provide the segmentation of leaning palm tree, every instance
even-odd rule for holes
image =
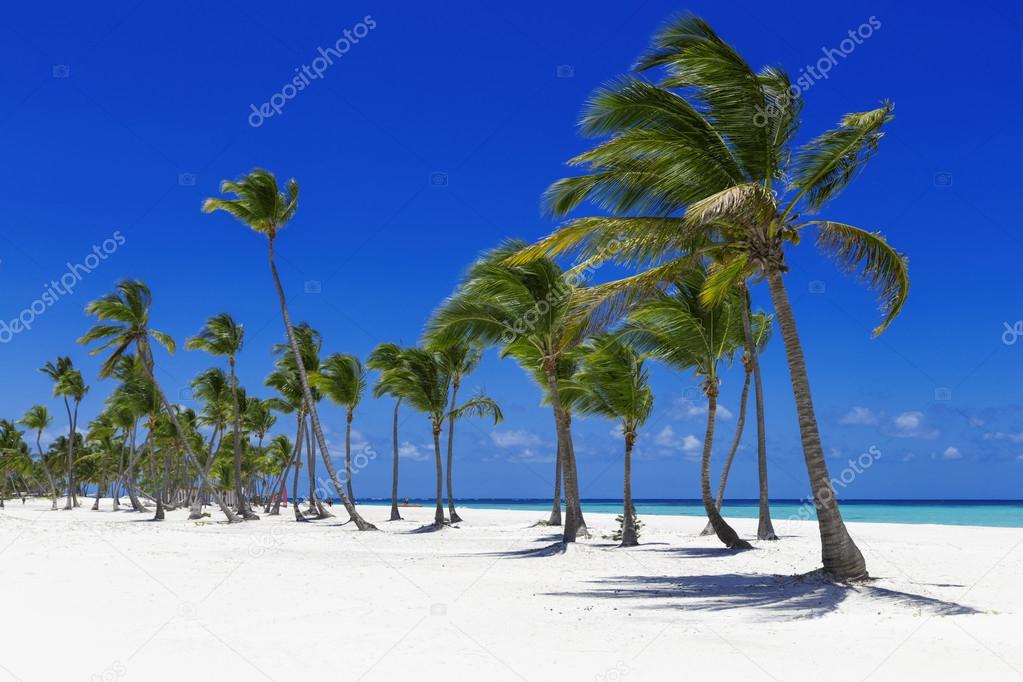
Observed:
[[[354,413],[365,391],[366,381],[366,372],[361,362],[355,355],[337,353],[328,357],[321,363],[318,374],[314,377],[314,384],[327,397],[336,404],[345,408],[345,481],[349,498],[355,502],[352,479],[351,432]]]
[[[714,300],[741,281],[766,279],[784,341],[796,405],[804,456],[817,512],[825,570],[841,580],[867,577],[866,563],[844,525],[826,464],[811,397],[805,360],[783,278],[788,268],[785,251],[799,243],[803,231],[816,230],[816,246],[847,271],[857,271],[880,294],[884,319],[873,333],[880,334],[898,315],[910,290],[907,261],[878,233],[830,220],[801,220],[799,216],[816,213],[845,188],[876,152],[894,107],[887,101],[875,110],[846,114],[836,127],[795,148],[802,102],[785,71],[771,66],[757,72],[703,20],[685,15],[670,22],[655,38],[653,49],[638,62],[637,70],[663,69],[663,77],[658,84],[631,75],[595,93],[582,118],[584,133],[609,139],[571,161],[592,172],[555,183],[546,194],[550,212],[563,216],[588,198],[613,216],[575,219],[522,255],[522,259],[574,250],[590,262],[612,261],[644,269],[639,274],[604,286],[604,299],[622,307],[706,256],[716,262],[705,296]]]
[[[373,389],[373,395],[376,399],[388,394],[395,399],[392,428],[393,436],[392,483],[390,521],[402,520],[398,508],[399,442],[399,410],[402,402],[401,385],[396,379],[396,374],[388,371],[398,368],[403,361],[403,355],[404,349],[393,343],[382,343],[373,349],[367,361],[367,367],[380,373],[379,378]]]
[[[720,513],[732,464],[743,435],[746,417],[748,398],[757,355],[766,344],[769,338],[773,317],[763,312],[750,316],[747,311],[743,311],[743,353],[741,359],[744,371],[744,381],[741,393],[734,437],[725,459],[720,476],[715,505]],[[776,540],[769,514],[769,509],[765,503],[760,506],[760,518],[758,526],[758,540]],[[758,443],[758,468],[766,469],[766,442],[760,436],[764,431],[762,407],[758,401],[757,409]],[[766,473],[761,473],[761,502],[765,501],[767,488]],[[708,535],[714,532],[712,525],[709,521],[700,535]],[[750,334],[746,337],[747,326]],[[744,291],[739,294],[744,298]],[[769,533],[763,531],[769,529]]]
[[[451,378],[450,401],[450,410],[454,410],[457,403],[457,397],[463,378],[476,369],[482,359],[482,346],[478,343],[462,339],[445,346],[435,349],[445,364]],[[451,523],[463,521],[456,512],[453,489],[453,467],[454,419],[449,419],[448,424],[447,461],[446,478],[449,519]]]
[[[433,346],[442,346],[467,338],[488,345],[501,345],[501,357],[512,356],[534,376],[539,369],[553,410],[564,481],[566,508],[563,542],[574,542],[578,534],[586,532],[580,504],[577,469],[568,413],[559,396],[559,364],[591,331],[574,316],[580,295],[574,280],[550,259],[538,258],[522,265],[509,265],[506,261],[525,247],[522,242],[510,241],[486,254],[471,267],[459,288],[435,313],[428,325],[427,338]]]
[[[116,291],[91,302],[86,306],[86,312],[99,321],[77,340],[84,345],[99,341],[103,343],[90,352],[94,355],[107,350],[111,350],[100,370],[100,377],[106,377],[113,373],[121,357],[134,347],[141,368],[148,377],[159,401],[173,426],[189,464],[198,471],[203,484],[211,489],[219,506],[230,522],[237,522],[241,520],[226,504],[217,490],[209,486],[209,482],[196,457],[177,416],[177,408],[169,402],[155,377],[154,368],[155,363],[151,343],[152,339],[171,353],[175,349],[173,337],[149,327],[149,317],[152,295],[146,284],[138,280],[124,280],[116,284]]]
[[[280,190],[273,174],[263,169],[257,169],[236,181],[223,181],[220,187],[221,194],[232,194],[235,198],[209,198],[204,201],[202,210],[207,213],[219,210],[225,211],[253,230],[267,237],[269,265],[279,299],[282,318],[295,361],[301,366],[301,355],[292,326],[284,292],[274,260],[274,244],[278,233],[293,217],[297,208],[299,188],[295,179],[289,180],[284,191]],[[313,367],[298,372],[304,399],[325,466],[342,502],[359,530],[375,530],[375,526],[363,519],[346,493],[334,469],[310,388],[306,372],[318,369]]]
[[[57,510],[57,492],[53,476],[45,460],[44,454],[41,448],[41,436],[44,430],[49,427],[52,422],[52,418],[46,406],[37,404],[29,408],[19,422],[26,427],[35,431],[36,448],[39,456],[39,464],[47,480],[51,498],[51,510]]]
[[[735,294],[718,304],[710,305],[703,303],[700,298],[706,276],[701,270],[693,270],[677,281],[672,294],[661,294],[632,313],[628,327],[624,331],[625,337],[638,348],[677,369],[694,371],[702,380],[702,389],[707,401],[707,422],[701,461],[701,494],[706,512],[717,536],[727,547],[735,549],[751,548],[721,516],[711,496],[710,479],[710,465],[717,415],[717,399],[719,391],[719,363],[724,359],[730,359],[742,344],[740,303]]]
[[[242,476],[241,414],[238,399],[238,385],[235,369],[237,355],[243,347],[244,328],[227,313],[220,313],[209,318],[198,334],[186,340],[186,350],[203,350],[215,356],[227,357],[234,414],[233,444],[236,505],[238,514],[246,520],[258,520],[259,518],[252,510],[245,497],[241,482]]]
[[[569,383],[569,401],[573,408],[583,414],[598,415],[619,421],[624,439],[624,475],[622,547],[637,546],[638,541],[631,487],[631,458],[637,435],[637,429],[645,423],[652,410],[653,396],[649,384],[649,372],[644,366],[644,357],[619,337],[610,335],[600,335],[581,348],[581,366]]]

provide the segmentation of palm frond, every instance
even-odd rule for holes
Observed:
[[[875,337],[883,332],[900,312],[907,298],[910,284],[908,272],[908,259],[890,246],[881,233],[872,233],[853,226],[831,221],[810,221],[818,226],[817,247],[835,259],[841,269],[850,273],[859,271],[861,279],[879,292],[881,311],[884,317],[882,323],[872,331]]]

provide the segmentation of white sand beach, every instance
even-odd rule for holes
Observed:
[[[639,549],[621,550],[603,537],[616,525],[611,515],[588,515],[593,537],[559,554],[544,550],[558,538],[554,529],[530,526],[543,515],[535,512],[465,509],[462,525],[439,532],[414,532],[432,516],[431,508],[404,508],[405,522],[388,523],[386,506],[359,507],[382,531],[360,533],[336,520],[296,524],[290,512],[239,525],[189,523],[186,510],[171,512],[162,524],[135,513],[88,510],[50,512],[47,500],[11,501],[0,514],[0,579],[4,588],[0,680],[158,680],[236,677],[274,680],[334,677],[347,680],[446,679],[525,680],[663,680],[668,671],[731,680],[792,680],[1019,679],[1023,674],[1023,587],[1023,529],[884,524],[849,524],[876,580],[848,589],[807,574],[819,565],[816,524],[798,521],[776,523],[783,539],[737,555],[721,548],[714,537],[698,537],[703,518],[646,516]],[[737,530],[746,537],[755,536],[755,520],[734,519]]]

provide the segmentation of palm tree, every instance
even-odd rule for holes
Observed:
[[[203,350],[215,356],[224,356],[228,357],[230,383],[233,405],[234,419],[233,440],[235,489],[237,513],[247,520],[259,520],[258,516],[252,511],[242,488],[242,478],[241,415],[238,398],[238,385],[235,369],[237,354],[242,350],[244,335],[243,325],[239,324],[227,313],[220,313],[209,318],[198,334],[186,340],[186,350]]]
[[[210,487],[206,475],[195,456],[178,419],[177,408],[168,401],[154,374],[154,360],[151,344],[151,338],[170,352],[174,352],[175,344],[172,336],[149,328],[149,315],[152,298],[149,288],[140,280],[123,280],[117,284],[114,292],[91,302],[86,307],[86,313],[95,317],[100,321],[77,340],[84,345],[97,341],[102,341],[101,345],[92,350],[91,354],[112,350],[100,368],[100,378],[109,376],[116,368],[120,358],[134,346],[141,367],[151,382],[157,398],[171,422],[183,448],[188,463],[198,471],[203,484]],[[219,492],[211,487],[219,506],[231,523],[242,521],[226,504]]]
[[[617,336],[601,335],[581,347],[581,368],[569,382],[569,401],[574,409],[584,414],[600,415],[620,422],[625,445],[624,468],[623,519],[621,546],[626,547],[639,545],[631,489],[631,458],[638,430],[646,421],[652,411],[653,397],[649,384],[649,374],[644,365],[644,357]]]
[[[451,378],[451,387],[450,410],[454,410],[457,403],[457,395],[463,378],[476,369],[482,359],[482,346],[478,343],[462,339],[443,347],[435,349],[444,363]],[[462,521],[456,511],[453,490],[453,459],[454,419],[448,419],[447,465],[446,478],[450,522],[454,523]]]
[[[895,319],[909,294],[908,262],[878,233],[830,220],[799,220],[799,215],[816,213],[843,190],[874,155],[894,107],[887,101],[875,110],[846,114],[837,126],[795,149],[802,100],[794,92],[787,72],[771,66],[756,72],[708,24],[694,16],[679,16],[655,37],[654,48],[636,64],[639,70],[664,69],[665,76],[659,84],[629,76],[596,93],[581,120],[585,134],[611,137],[571,162],[593,172],[557,182],[548,190],[547,203],[553,214],[564,215],[589,198],[614,216],[575,219],[520,257],[524,259],[573,250],[592,262],[609,261],[646,268],[643,272],[603,287],[604,301],[621,305],[668,280],[696,260],[710,258],[716,263],[705,296],[718,299],[740,281],[766,279],[784,341],[796,405],[803,450],[818,517],[824,569],[841,580],[867,577],[866,563],[845,527],[828,473],[811,397],[805,360],[782,275],[788,270],[785,253],[806,229],[816,229],[816,246],[847,271],[857,271],[880,294],[884,320],[873,332],[878,335]]]
[[[624,332],[627,339],[637,347],[673,367],[684,370],[692,369],[702,380],[702,390],[708,401],[706,430],[701,461],[701,492],[706,512],[717,536],[727,547],[735,549],[751,548],[721,516],[711,496],[710,479],[710,462],[715,429],[719,383],[718,366],[721,359],[730,359],[742,344],[739,301],[734,295],[718,304],[705,305],[700,298],[706,276],[699,270],[692,270],[685,277],[678,280],[672,294],[661,294],[632,313],[629,325]]]
[[[27,492],[28,486],[27,478],[31,475],[32,462],[28,445],[24,442],[23,433],[18,431],[14,422],[7,420],[0,420],[0,481],[0,509],[4,508],[4,498],[6,494],[6,486],[9,481],[13,483],[16,493],[19,492],[17,478],[21,478],[25,485],[22,490]],[[24,501],[24,491],[21,497]]]
[[[245,426],[257,439],[256,454],[263,462],[263,466],[267,468],[264,472],[263,488],[260,493],[261,497],[266,495],[268,479],[277,477],[288,461],[276,462],[272,458],[267,458],[268,453],[264,450],[263,443],[271,428],[275,425],[277,418],[272,409],[269,401],[250,396],[246,405],[244,419]]]
[[[741,361],[744,369],[744,380],[736,423],[735,433],[721,472],[715,503],[716,509],[721,510],[730,470],[744,431],[748,398],[756,355],[764,348],[769,338],[773,317],[762,312],[752,316],[752,321],[747,309],[742,311],[744,341]],[[760,528],[771,528],[770,537],[762,537],[758,529],[758,540],[776,540],[769,514],[769,509],[766,504],[760,507]],[[758,418],[758,469],[762,463],[764,472],[766,472],[766,443],[759,436],[764,427],[762,419]],[[766,474],[761,475],[761,497],[766,500]],[[708,535],[714,532],[712,525],[709,521],[700,535]],[[745,296],[746,291],[740,291],[740,305]],[[758,417],[762,417],[764,411],[758,408]],[[746,331],[750,332],[747,340]]]
[[[434,528],[441,529],[445,521],[443,507],[443,468],[439,436],[445,422],[470,414],[478,416],[491,416],[495,424],[504,419],[500,409],[492,399],[480,394],[459,407],[449,408],[447,401],[451,378],[447,363],[438,354],[419,348],[412,348],[403,352],[403,361],[384,373],[387,381],[399,391],[403,399],[413,408],[427,415],[431,423],[435,454],[436,478],[436,503]]]
[[[402,398],[399,384],[395,382],[396,373],[389,371],[396,369],[403,361],[404,349],[393,343],[381,343],[371,352],[367,362],[367,367],[380,373],[378,380],[373,389],[373,397],[378,398],[388,394],[395,399],[392,430],[393,434],[392,487],[390,521],[401,520],[397,502],[398,492],[399,454],[398,416]]]
[[[141,384],[149,384],[148,376],[138,356],[126,353],[121,356],[112,372],[112,376],[116,377],[121,382],[107,399],[107,409],[113,416],[116,423],[122,431],[128,454],[128,459],[124,474],[126,489],[134,511],[145,512],[149,510],[139,498],[136,491],[137,451],[136,444],[138,421],[147,414],[148,407],[143,398],[144,392],[137,387]]]
[[[232,404],[236,398],[230,378],[222,369],[214,367],[203,371],[191,381],[191,396],[202,403],[197,418],[198,425],[212,427],[208,442],[203,445],[205,456],[201,465],[207,479],[212,471],[217,453],[220,451],[227,424],[232,415]],[[193,520],[202,518],[202,506],[206,487],[200,483],[191,499],[189,518]]]
[[[57,492],[52,474],[45,460],[44,454],[41,448],[41,436],[44,430],[52,424],[52,418],[46,406],[37,404],[29,408],[20,421],[26,428],[36,431],[36,443],[40,466],[46,476],[52,503],[51,510],[57,510]]]
[[[296,521],[302,522],[307,520],[300,511],[297,499],[298,479],[306,420],[306,411],[304,399],[297,377],[297,369],[290,355],[278,359],[276,369],[265,379],[265,385],[278,391],[280,397],[268,400],[272,409],[285,414],[296,414],[297,430],[292,461],[295,468],[293,481],[292,494],[294,501],[293,507]],[[279,514],[281,499],[286,483],[288,470],[286,469],[280,480],[276,497],[268,513],[272,515]],[[315,489],[310,489],[310,502],[314,501]]]
[[[345,425],[345,479],[348,495],[354,503],[355,499],[352,480],[351,433],[354,411],[360,402],[366,386],[366,374],[361,362],[356,356],[349,354],[335,353],[324,360],[314,381],[315,386],[333,402],[345,408],[346,412]]]
[[[324,463],[341,500],[359,530],[375,530],[375,526],[367,522],[359,515],[336,475],[314,403],[307,376],[309,369],[301,365],[301,355],[290,319],[284,292],[274,260],[274,243],[278,233],[293,217],[297,208],[299,188],[295,179],[289,180],[284,191],[280,191],[276,179],[271,172],[261,169],[256,169],[237,181],[223,181],[220,188],[221,194],[233,194],[235,199],[209,198],[204,201],[202,210],[207,213],[219,210],[225,211],[253,230],[267,237],[270,269],[278,295],[283,322],[295,361],[303,370],[298,373],[304,398]]]
[[[294,326],[294,334],[303,366],[309,379],[311,397],[316,405],[323,399],[323,393],[317,386],[315,377],[320,366],[320,353],[322,346],[322,336],[307,323],[302,322]],[[282,373],[274,382],[283,381],[291,384],[285,388],[274,385],[283,396],[286,392],[289,396],[289,400],[297,401],[298,411],[304,420],[309,419],[309,411],[303,407],[304,397],[301,387],[300,373],[288,343],[273,345],[273,353],[278,356],[277,365]],[[313,444],[312,428],[304,430],[306,438],[305,448],[307,452],[309,503],[309,513],[314,514],[320,519],[334,516],[323,506],[316,475],[315,448]],[[333,464],[328,462],[328,475],[333,469]]]
[[[54,382],[53,395],[62,398],[66,409],[69,422],[69,432],[66,471],[68,490],[66,503],[64,509],[69,510],[78,505],[75,489],[75,484],[73,467],[74,459],[74,439],[72,435],[77,431],[77,419],[80,403],[89,390],[81,373],[73,367],[73,363],[69,357],[58,357],[56,362],[48,362],[40,370]]]
[[[576,463],[568,411],[562,403],[559,390],[559,369],[565,358],[592,331],[573,314],[577,309],[580,293],[573,277],[568,275],[549,258],[535,258],[521,265],[509,265],[507,260],[524,248],[523,242],[511,241],[486,254],[471,267],[458,290],[435,313],[428,325],[427,339],[433,346],[444,346],[464,338],[472,339],[486,345],[502,345],[501,355],[514,357],[533,376],[540,374],[553,410],[565,487],[566,511],[563,542],[574,542],[579,533],[587,534],[581,510]]]

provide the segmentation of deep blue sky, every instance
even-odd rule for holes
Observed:
[[[38,367],[58,354],[72,354],[94,385],[82,411],[91,418],[111,386],[94,378],[98,363],[73,343],[89,324],[81,308],[123,276],[144,278],[154,290],[153,326],[184,340],[211,314],[226,309],[246,325],[247,346],[238,363],[242,382],[258,396],[282,330],[262,239],[223,215],[203,216],[198,207],[220,182],[260,165],[302,184],[301,210],[279,241],[279,262],[295,320],[307,320],[324,333],[326,350],[365,354],[379,341],[415,342],[425,319],[477,254],[508,236],[536,239],[554,226],[539,213],[539,194],[567,171],[563,161],[587,147],[574,128],[583,101],[595,87],[625,71],[670,14],[687,8],[703,16],[754,65],[779,64],[796,73],[873,16],[882,26],[805,94],[804,139],[833,124],[846,111],[874,108],[883,97],[895,101],[897,117],[865,174],[827,210],[830,217],[884,232],[910,258],[913,286],[905,312],[880,340],[869,338],[877,317],[874,296],[814,252],[808,239],[793,260],[788,282],[803,336],[824,441],[836,477],[849,458],[876,446],[882,457],[839,494],[857,498],[1018,497],[1023,476],[1023,410],[1019,399],[1023,343],[1003,344],[1004,326],[1022,319],[1017,162],[1021,147],[1021,24],[1018,3],[982,0],[955,11],[946,3],[608,3],[312,3],[286,8],[277,3],[18,3],[6,9],[0,44],[4,209],[0,218],[0,319],[9,320],[40,296],[45,286],[119,229],[126,242],[0,350],[0,416],[17,417],[34,401],[59,407]],[[483,386],[502,403],[507,419],[499,428],[462,421],[455,491],[467,496],[549,496],[553,471],[551,417],[520,368],[490,354],[468,386]],[[686,402],[693,379],[658,368],[653,378],[658,408],[640,439],[633,494],[639,497],[696,497],[699,472],[691,451],[704,432],[698,405]],[[807,489],[780,337],[764,355],[772,497],[803,497]],[[583,496],[620,496],[620,443],[605,420],[576,421]],[[368,14],[377,27],[258,129],[247,124],[251,104],[258,106]],[[389,493],[390,401],[365,400],[356,427],[379,457],[354,480],[358,494]],[[427,495],[433,483],[425,417],[404,413],[401,495]],[[160,376],[173,395],[212,360],[200,353],[159,357]],[[750,428],[729,494],[751,498],[755,490]],[[735,412],[741,376],[733,369],[722,383],[722,404]],[[335,454],[340,454],[341,412],[324,406]],[[720,421],[721,447],[730,437],[735,419]],[[433,174],[444,174],[447,186],[430,186]],[[320,294],[303,292],[310,281],[320,282]],[[755,301],[770,307],[761,288]]]

